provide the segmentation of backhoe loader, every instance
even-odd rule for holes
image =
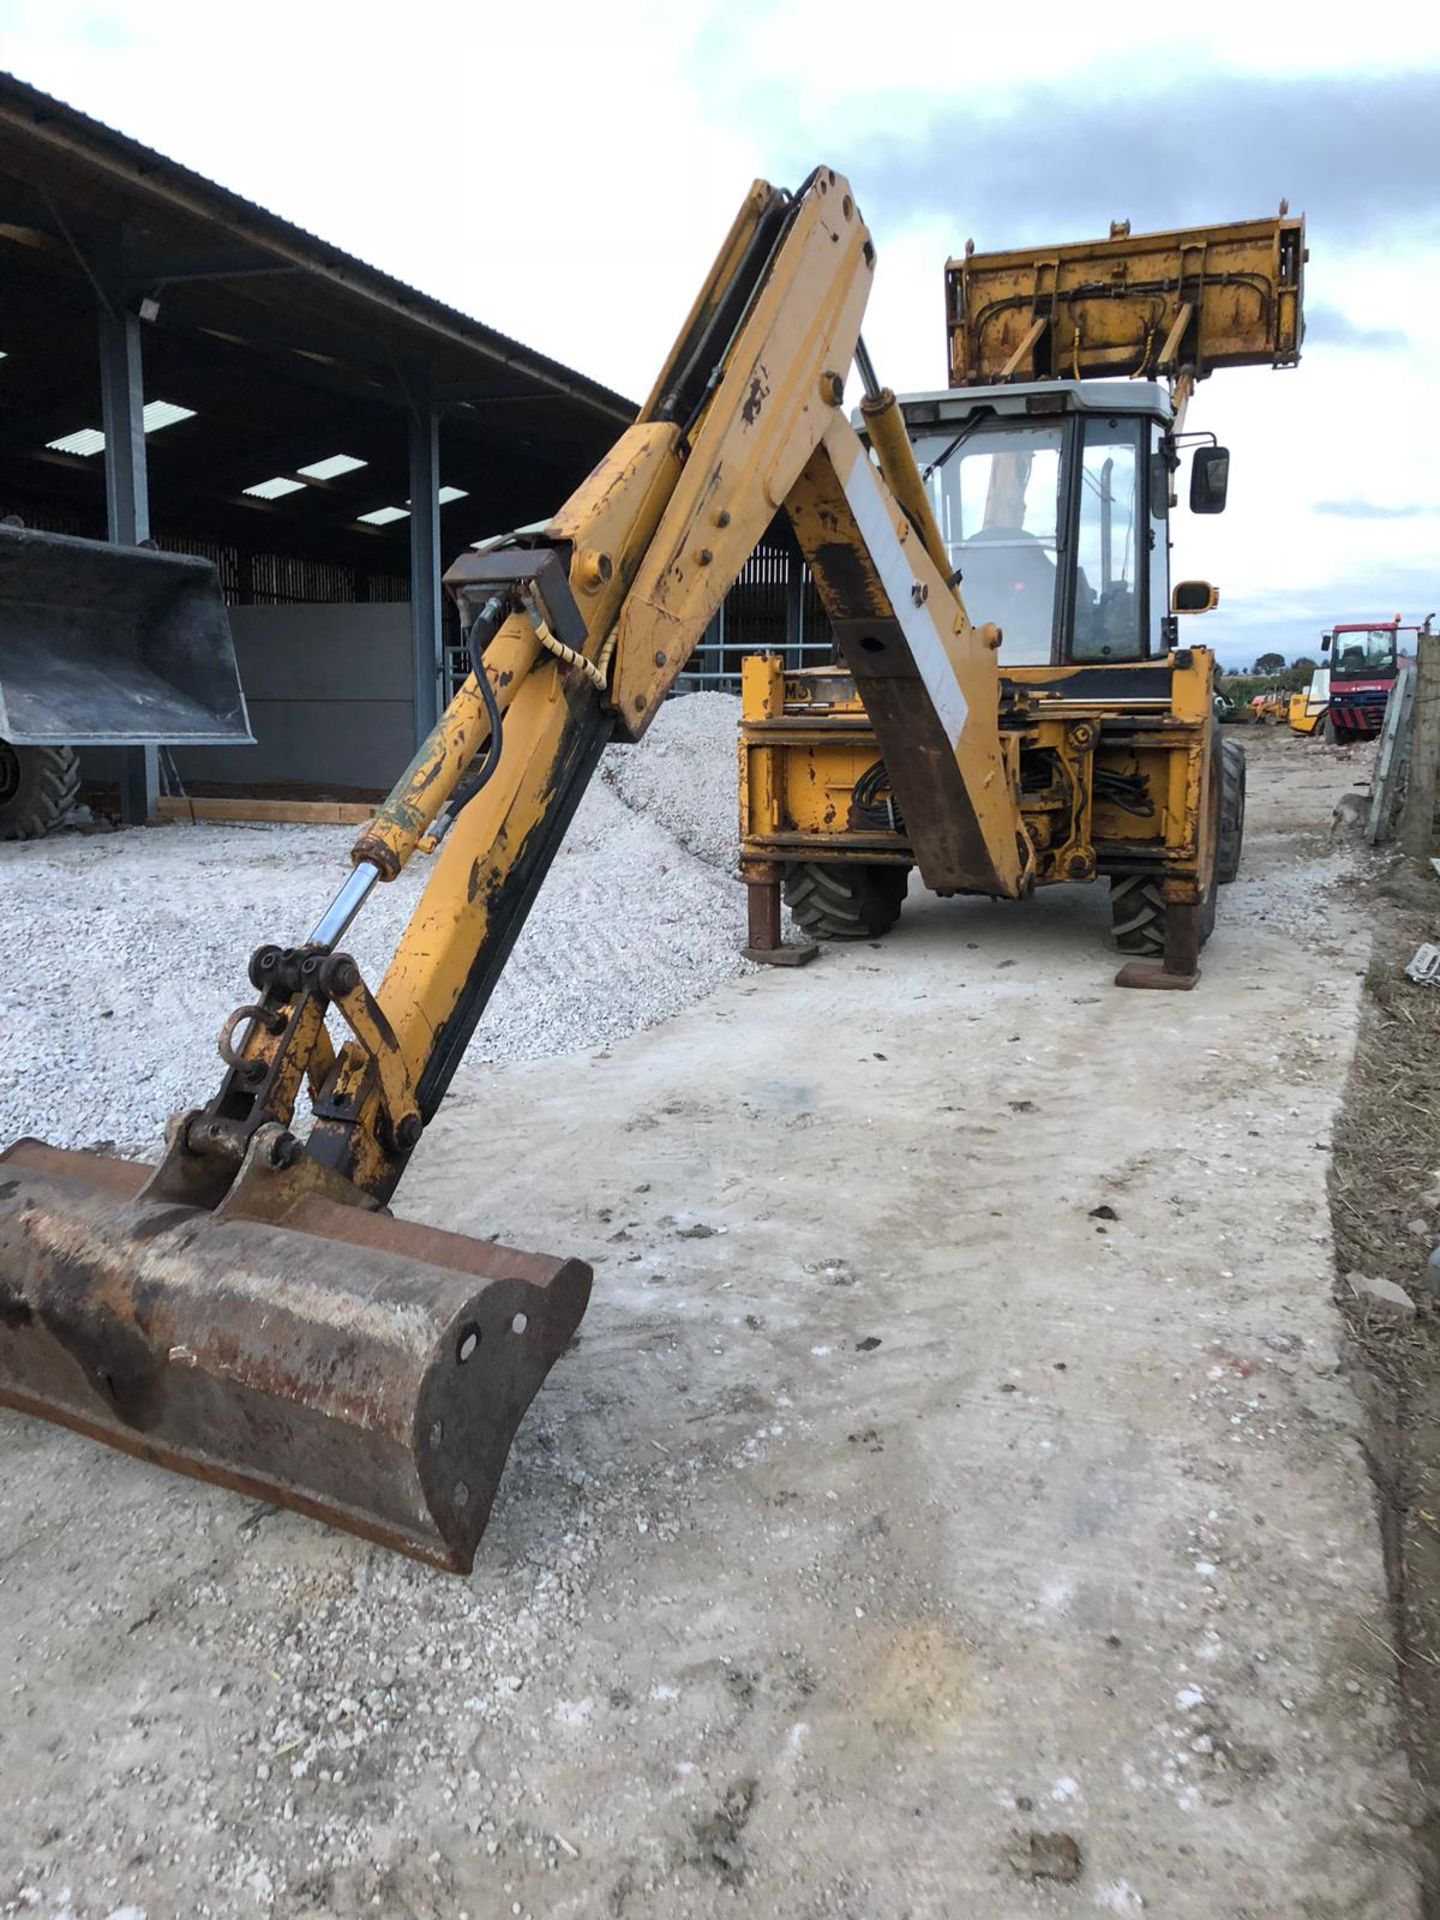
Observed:
[[[1283,205],[1277,218],[1141,236],[1119,223],[1105,240],[951,260],[946,273],[951,388],[894,399],[870,375],[856,423],[916,527],[928,531],[937,568],[961,585],[969,613],[996,634],[1001,745],[1015,757],[1029,883],[1109,880],[1114,943],[1125,957],[1116,984],[1189,988],[1198,978],[1198,952],[1214,926],[1219,888],[1238,873],[1244,822],[1245,749],[1218,731],[1212,652],[1181,642],[1180,617],[1210,610],[1218,596],[1202,581],[1169,586],[1170,516],[1182,441],[1185,409],[1196,382],[1218,367],[1296,364],[1301,343],[1304,227]],[[940,839],[947,820],[924,790],[921,767],[884,722],[884,667],[838,631],[840,661],[788,674],[774,655],[744,661],[740,791],[743,870],[752,884],[751,956],[794,963],[815,953],[814,941],[874,938],[896,922],[913,868],[939,894],[969,890]],[[1189,481],[1192,512],[1223,508],[1229,453],[1213,444],[1196,448]],[[777,875],[805,944],[775,945]],[[817,586],[829,605],[824,551],[811,539]]]
[[[1003,722],[997,627],[971,624],[905,436],[873,434],[873,459],[842,408],[876,257],[847,181],[821,167],[793,194],[755,184],[637,420],[545,528],[468,552],[447,573],[476,668],[352,849],[352,869],[302,942],[260,944],[249,959],[249,993],[219,1034],[224,1073],[210,1103],[173,1118],[158,1168],[21,1140],[0,1159],[0,1401],[172,1468],[291,1507],[448,1570],[470,1569],[517,1424],[586,1310],[592,1273],[580,1259],[530,1254],[395,1219],[388,1204],[438,1109],[605,744],[641,737],[765,529],[781,508],[797,528],[931,883],[1013,899],[1030,889],[1051,846],[1033,830],[1024,733]],[[1192,728],[1162,802],[1194,822],[1172,910],[1194,922],[1218,845],[1213,760]],[[367,982],[342,942],[365,900],[419,852],[434,853],[432,873],[382,982]],[[778,932],[779,872],[751,877],[761,936]],[[1208,714],[1208,669],[1195,657],[1167,671]]]

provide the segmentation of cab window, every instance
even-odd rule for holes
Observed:
[[[1141,583],[1150,568],[1150,528],[1141,522],[1141,421],[1091,416],[1084,418],[1075,568],[1072,658],[1077,661],[1132,660],[1145,656]]]
[[[1146,618],[1148,653],[1163,654],[1167,649],[1162,625],[1169,610],[1169,495],[1173,476],[1166,450],[1167,430],[1156,421],[1150,426],[1151,452],[1149,474],[1149,598]]]
[[[1334,666],[1340,675],[1360,676],[1366,673],[1387,672],[1395,667],[1397,652],[1396,629],[1388,627],[1368,630],[1354,630],[1336,633]]]
[[[976,623],[992,622],[1002,629],[1001,662],[1013,665],[1047,664],[1051,661],[1058,579],[1057,556],[1063,427],[1054,423],[1007,423],[916,436],[915,450],[952,564],[962,575],[960,590],[969,616]]]

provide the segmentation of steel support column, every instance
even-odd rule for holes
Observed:
[[[108,539],[114,543],[137,546],[149,538],[149,505],[143,415],[144,400],[140,321],[120,306],[101,305],[99,313],[99,347]],[[126,825],[144,825],[156,812],[159,786],[157,747],[122,749],[121,816]]]
[[[431,404],[416,404],[410,411],[410,593],[415,742],[418,747],[433,729],[439,714],[443,656],[440,535],[438,414]]]

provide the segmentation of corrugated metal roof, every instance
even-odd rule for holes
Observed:
[[[524,374],[617,422],[630,422],[637,410],[635,404],[593,380],[408,285],[258,205],[8,73],[0,72],[0,125],[44,150],[63,151],[131,195],[157,208],[169,207],[223,227],[230,235],[306,269],[362,301],[378,302],[397,318],[434,337]]]

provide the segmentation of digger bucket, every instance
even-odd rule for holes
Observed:
[[[0,526],[0,738],[16,745],[44,746],[249,744],[250,734],[230,626],[214,565],[205,559]]]
[[[592,1276],[584,1263],[522,1253],[336,1201],[330,1190],[347,1186],[308,1159],[287,1170],[268,1165],[258,1140],[224,1200],[213,1209],[175,1200],[174,1151],[160,1170],[25,1139],[0,1156],[0,1404],[62,1424],[149,1461],[300,1511],[446,1570],[469,1572],[520,1419],[584,1313]]]

